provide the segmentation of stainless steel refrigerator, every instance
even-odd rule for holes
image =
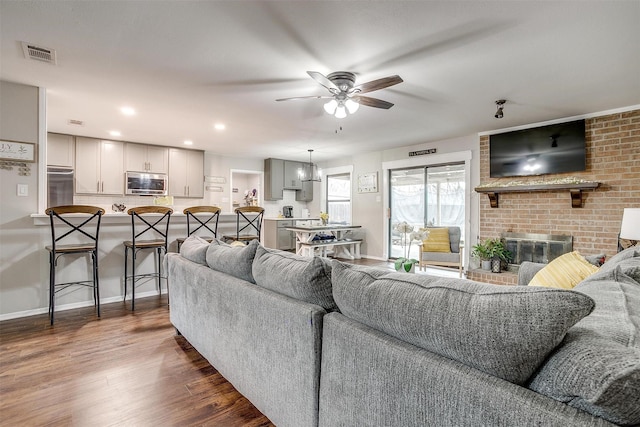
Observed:
[[[65,168],[53,167],[47,167],[47,181],[48,185],[47,200],[47,206],[49,207],[73,204],[74,182],[74,170]]]

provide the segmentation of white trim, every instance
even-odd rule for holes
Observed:
[[[385,254],[388,250],[389,220],[389,170],[414,167],[428,166],[460,162],[464,162],[465,166],[465,228],[464,243],[466,247],[470,241],[471,223],[470,213],[471,209],[471,170],[472,150],[434,155],[413,157],[406,159],[384,162],[382,163],[383,173],[382,181],[383,201],[384,210],[382,214],[383,226],[383,250]],[[464,251],[463,270],[467,271],[468,261],[468,251]]]
[[[46,171],[47,155],[46,147],[47,135],[47,127],[46,116],[47,118],[46,103],[47,94],[45,88],[39,87],[38,90],[38,164],[37,168],[38,172],[38,213],[43,213],[46,208],[47,186],[47,175]]]
[[[41,308],[3,314],[0,315],[0,321],[8,320],[44,314],[48,313],[48,307]],[[65,311],[79,308],[95,306],[93,300],[86,301],[59,305],[55,305],[55,312]],[[101,305],[112,303],[122,302],[122,295],[105,298],[100,300]],[[158,296],[157,290],[149,291],[136,294],[136,298],[142,298],[154,296]],[[166,294],[166,288],[162,288],[162,294]],[[131,299],[129,295],[126,299],[128,301]]]
[[[487,136],[495,134],[519,130],[527,129],[572,121],[583,119],[587,119],[626,112],[640,109],[640,104],[636,105],[598,112],[568,117],[535,123],[488,131],[479,132],[478,136]]]

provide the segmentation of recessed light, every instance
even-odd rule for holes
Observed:
[[[121,136],[121,132],[116,130],[111,130],[113,131],[109,131],[109,134],[114,137],[119,137]]]
[[[226,128],[226,126],[225,125],[221,123],[218,123],[214,125],[214,128],[217,130],[225,130]]]
[[[120,108],[121,113],[127,116],[132,116],[136,114],[136,110],[134,108],[127,106],[125,106]]]
[[[193,145],[193,141],[189,140],[185,140],[183,143],[185,144],[183,145]]]

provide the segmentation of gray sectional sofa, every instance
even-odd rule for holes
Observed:
[[[170,286],[170,318],[177,330],[226,378],[277,426],[579,426],[640,425],[640,316],[640,252],[630,251],[605,263],[601,271],[575,291],[519,286],[498,286],[457,279],[398,273],[317,258],[306,258],[260,246],[257,242],[239,248],[191,237],[182,245],[180,254],[170,253],[165,257]],[[592,350],[594,343],[613,351]]]

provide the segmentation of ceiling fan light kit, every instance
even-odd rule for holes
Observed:
[[[403,82],[403,80],[397,75],[386,77],[355,86],[356,75],[352,72],[344,71],[333,72],[326,76],[318,72],[312,71],[308,71],[309,76],[315,80],[329,91],[331,95],[323,96],[309,96],[277,99],[276,101],[281,101],[299,99],[318,98],[331,99],[324,106],[324,110],[329,114],[333,115],[337,118],[344,118],[349,114],[353,114],[358,111],[361,104],[367,106],[378,108],[388,109],[395,105],[389,102],[374,98],[361,96],[361,94],[385,88]]]

